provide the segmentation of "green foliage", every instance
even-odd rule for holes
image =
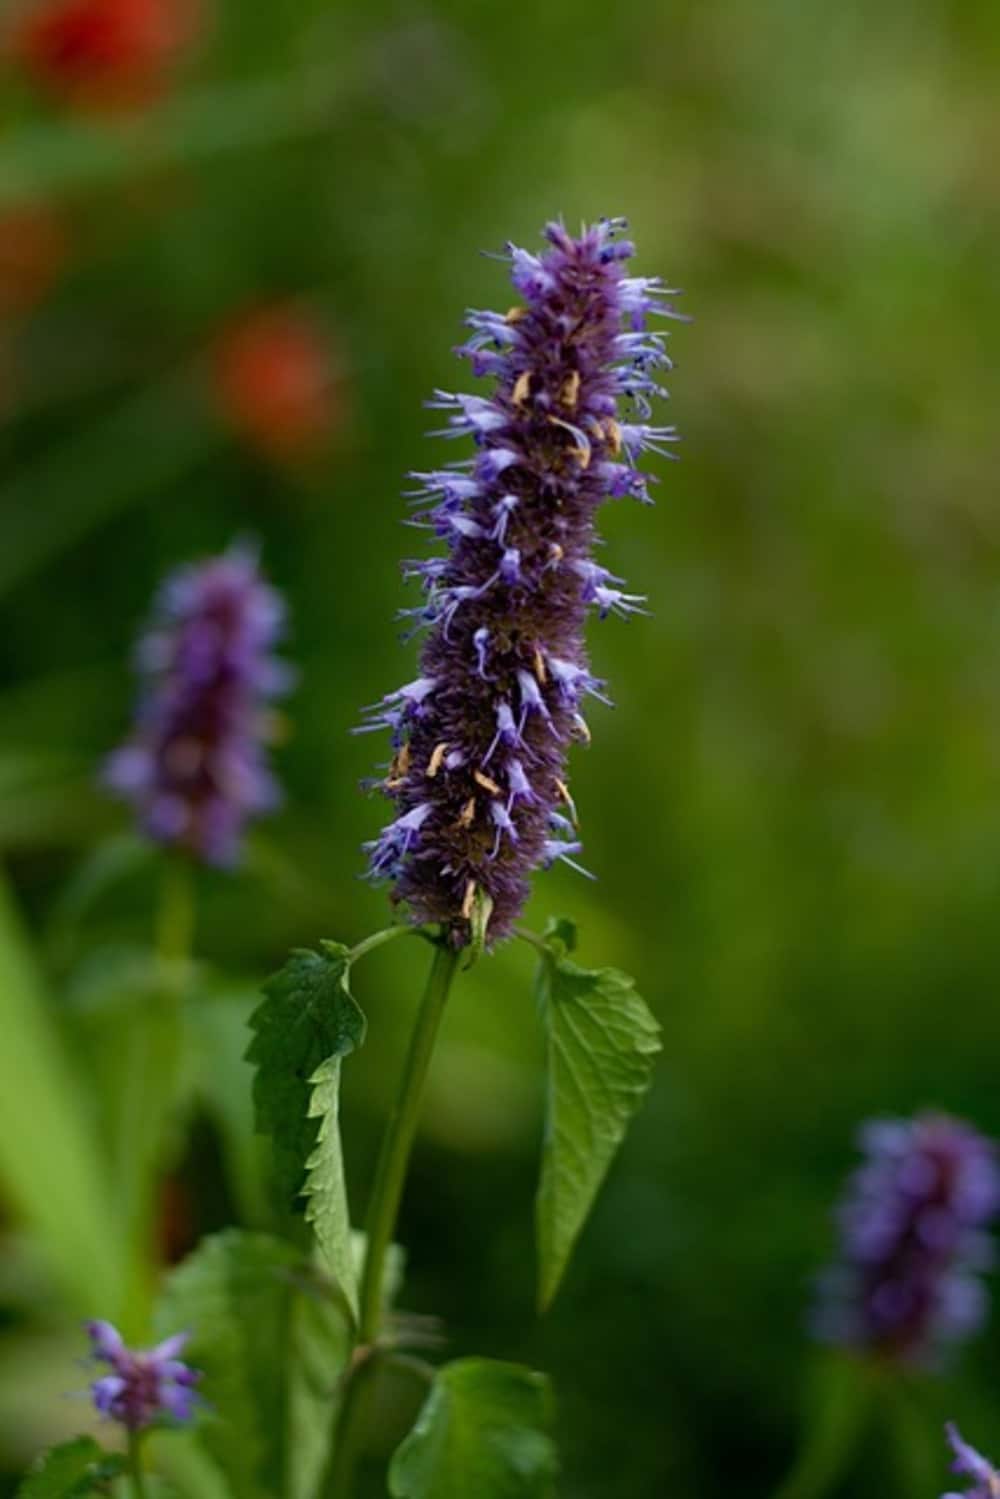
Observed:
[[[51,1018],[41,980],[5,889],[0,885],[0,1030],[5,1038],[0,1049],[0,1168],[5,1196],[28,1227],[42,1235],[48,1260],[61,1286],[82,1312],[98,1306],[109,1318],[118,1315],[122,1290],[119,1241],[116,1231],[109,1182],[82,1099]]]
[[[19,1488],[18,1499],[79,1499],[92,1494],[110,1494],[111,1481],[126,1469],[120,1455],[108,1453],[91,1437],[79,1437],[48,1450],[36,1463]]]
[[[290,1458],[287,1413],[292,1389],[297,1301],[315,1293],[310,1270],[294,1247],[267,1235],[230,1230],[203,1240],[195,1252],[169,1276],[156,1316],[162,1335],[187,1327],[194,1332],[186,1359],[204,1371],[204,1384],[211,1406],[199,1429],[200,1441],[226,1475],[238,1499],[271,1499],[283,1491]],[[335,1387],[337,1350],[327,1339],[325,1372],[328,1392]]]
[[[358,1292],[352,1249],[350,1221],[339,1127],[339,1096],[341,1055],[328,1058],[313,1075],[308,1117],[319,1121],[316,1146],[306,1162],[307,1174],[303,1194],[307,1197],[306,1217],[313,1227],[318,1244],[330,1272],[345,1295],[354,1318],[358,1313]],[[354,1006],[358,1021],[357,1035],[360,1040],[362,1026],[360,1013]]]
[[[318,952],[302,949],[293,953],[281,970],[264,985],[265,998],[250,1020],[255,1034],[246,1055],[255,1067],[254,1098],[258,1130],[272,1136],[278,1189],[282,1202],[290,1206],[302,1192],[307,1163],[311,1163],[320,1131],[318,1116],[313,1110],[313,1089],[319,1069],[331,1059],[340,1059],[361,1044],[366,1024],[348,988],[349,949],[338,943],[323,941]],[[337,1171],[331,1172],[332,1137],[326,1131],[317,1162],[308,1167],[319,1174],[314,1194],[322,1200],[311,1212],[323,1218],[328,1242],[333,1237],[330,1194]],[[328,1077],[320,1084],[330,1090]],[[341,1269],[339,1245],[336,1256]]]
[[[536,1204],[540,1306],[547,1307],[556,1293],[571,1252],[612,1159],[649,1086],[654,1059],[660,1049],[659,1026],[627,975],[614,968],[583,969],[565,955],[576,946],[576,930],[566,921],[550,924],[539,975],[538,997],[547,1038],[547,1091],[541,1175]]]
[[[146,951],[97,949],[74,976],[67,1008],[72,1038],[87,1061],[95,1100],[93,1106],[110,1169],[113,1205],[124,1242],[141,1263],[149,1237],[159,1175],[175,1160],[181,1149],[181,1117],[190,1100],[194,1050],[191,1036],[161,963]]]
[[[468,1357],[440,1368],[413,1430],[398,1449],[391,1463],[389,1489],[394,1499],[545,1499],[553,1493],[558,1463],[550,1433],[551,1399],[547,1377],[516,1365]]]

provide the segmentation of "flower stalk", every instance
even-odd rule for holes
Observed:
[[[366,1392],[373,1373],[374,1351],[382,1319],[386,1261],[394,1234],[405,1179],[417,1127],[427,1074],[447,1000],[462,954],[442,939],[436,945],[432,965],[410,1042],[393,1110],[387,1125],[378,1162],[366,1224],[366,1252],[362,1278],[355,1358],[348,1372],[335,1423],[331,1457],[323,1492],[327,1499],[349,1499],[363,1433]]]

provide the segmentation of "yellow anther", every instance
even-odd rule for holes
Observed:
[[[467,883],[461,908],[461,915],[463,919],[471,919],[475,899],[476,889],[476,882],[470,879]]]
[[[578,714],[575,719],[575,727],[578,737],[582,739],[588,746],[592,740],[592,736],[586,721]]]
[[[410,767],[411,753],[408,741],[397,750],[390,765],[387,777],[384,783],[387,790],[396,790],[404,784]]]
[[[569,375],[564,382],[560,394],[560,401],[562,405],[571,411],[576,409],[580,389],[581,379],[579,372],[574,370]]]
[[[605,422],[605,429],[608,440],[611,446],[613,455],[616,457],[622,452],[622,435],[620,426],[615,419],[608,417]]]
[[[550,559],[554,562],[558,562],[562,560],[564,556],[564,550],[560,544],[552,542],[549,547]]]
[[[536,677],[541,685],[545,685],[547,681],[547,671],[543,654],[540,648],[536,647],[534,655],[534,669]]]
[[[479,786],[488,792],[492,795],[499,795],[500,791],[500,787],[489,777],[477,769],[473,773],[473,778]]]
[[[523,406],[530,393],[531,371],[523,371],[518,376],[513,387],[511,397],[512,404],[516,407]]]
[[[425,772],[426,778],[435,778],[447,752],[448,747],[446,742],[440,742],[435,747],[432,753]]]
[[[505,322],[508,324],[514,324],[525,318],[527,310],[522,306],[512,306],[505,315]]]
[[[476,806],[475,797],[470,797],[463,807],[458,819],[457,825],[461,827],[468,828],[472,823],[475,816]]]
[[[575,803],[567,784],[558,778],[555,783],[560,796],[563,802],[569,810],[574,827],[579,828],[579,820]]]
[[[591,456],[590,449],[582,432],[577,428],[557,417],[550,415],[549,420],[550,424],[561,427],[570,432],[574,438],[584,440],[575,442],[573,447],[569,451],[575,455],[583,469],[588,468]]]

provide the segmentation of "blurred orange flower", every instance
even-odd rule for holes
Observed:
[[[15,22],[9,51],[36,83],[74,103],[89,107],[137,106],[148,102],[161,91],[168,70],[196,30],[196,0],[39,0]]]
[[[213,352],[213,372],[217,401],[228,423],[257,450],[280,462],[312,457],[337,433],[343,422],[343,398],[340,372],[331,344],[310,314],[298,306],[274,305],[246,315],[220,338]]]

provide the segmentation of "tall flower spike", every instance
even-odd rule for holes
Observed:
[[[992,1263],[992,1244],[985,1231],[1000,1208],[1000,1173],[993,1144],[960,1120],[925,1113],[912,1120],[876,1120],[864,1126],[859,1140],[867,1158],[851,1179],[838,1212],[842,1262],[822,1275],[815,1324],[819,1336],[902,1362],[927,1365],[945,1345],[961,1341],[979,1328],[986,1315],[987,1297],[978,1274]]]
[[[118,1330],[107,1321],[92,1321],[87,1326],[94,1362],[106,1364],[108,1371],[91,1384],[91,1393],[95,1407],[102,1416],[119,1422],[130,1431],[144,1429],[163,1416],[182,1423],[192,1419],[198,1399],[194,1389],[201,1377],[200,1371],[191,1368],[178,1358],[190,1336],[185,1333],[174,1335],[150,1350],[132,1350],[126,1347]]]
[[[284,627],[285,608],[279,594],[262,580],[254,552],[237,545],[218,557],[178,569],[167,578],[157,597],[152,624],[139,642],[135,665],[145,681],[133,731],[127,742],[110,756],[103,776],[108,787],[133,805],[146,834],[156,841],[179,847],[204,863],[227,866],[237,862],[245,822],[276,807],[281,792],[268,767],[267,742],[273,735],[273,722],[266,711],[266,701],[290,689],[292,670],[271,653]]]
[[[556,222],[545,229],[547,248],[539,256],[508,246],[512,282],[524,302],[505,314],[472,310],[465,319],[472,335],[457,352],[496,384],[488,397],[436,392],[430,405],[442,413],[444,437],[473,438],[477,454],[440,470],[416,474],[414,523],[448,539],[449,555],[407,566],[423,580],[427,601],[406,614],[428,630],[418,679],[368,710],[367,728],[390,728],[395,754],[383,787],[396,803],[397,816],[368,848],[372,875],[394,880],[393,899],[406,902],[415,920],[442,922],[455,946],[469,941],[472,913],[489,910],[488,942],[508,935],[526,899],[530,872],[579,850],[564,767],[572,738],[590,738],[581,710],[586,696],[601,696],[601,685],[589,672],[583,638],[585,615],[641,612],[642,601],[592,560],[595,511],[607,497],[631,495],[647,502],[646,480],[634,465],[643,449],[667,454],[674,429],[648,426],[649,396],[665,394],[656,382],[656,367],[668,365],[663,333],[644,331],[648,314],[677,317],[658,278],[629,277],[623,268],[634,247],[620,236],[624,220],[603,220],[573,238]],[[626,425],[618,419],[622,397],[635,409]]]

